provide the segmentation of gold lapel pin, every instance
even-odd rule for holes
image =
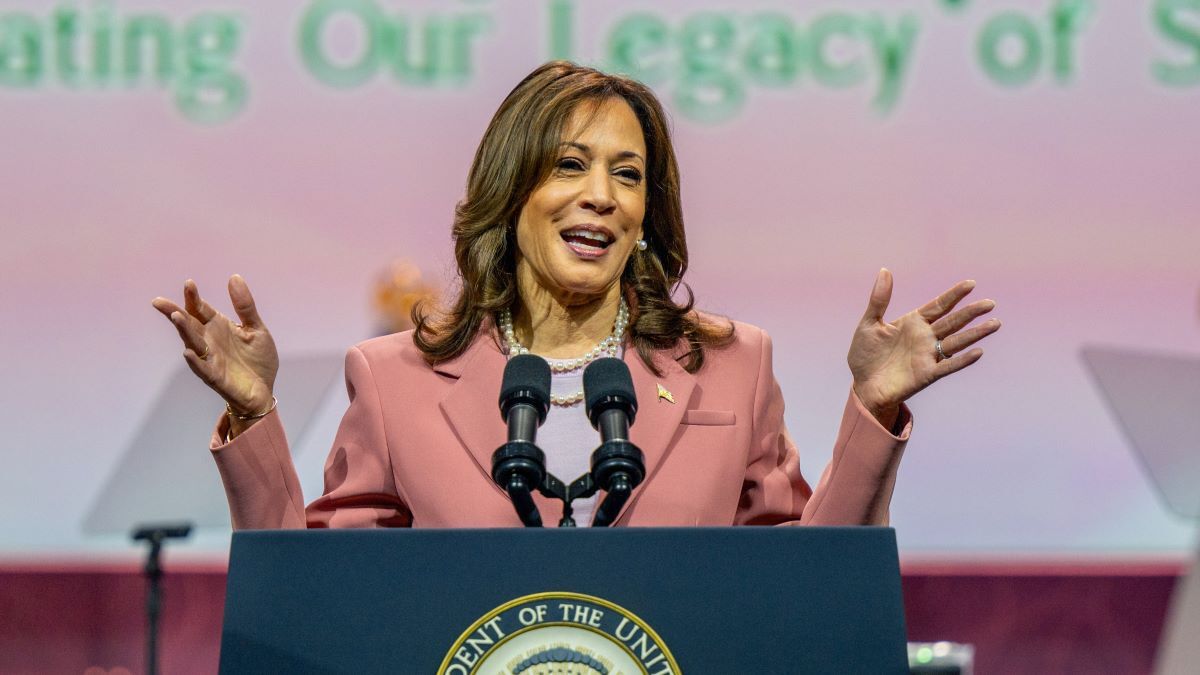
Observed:
[[[666,400],[672,404],[676,403],[670,391],[665,388],[661,383],[657,383],[657,395],[659,399]]]

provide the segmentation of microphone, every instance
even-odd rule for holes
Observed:
[[[535,444],[536,429],[545,421],[550,405],[551,372],[546,360],[533,355],[525,354],[509,359],[504,371],[499,399],[500,412],[508,427],[507,441],[492,454],[492,477],[511,497],[519,518],[526,527],[542,527],[542,521],[531,492],[541,484],[545,475],[545,455]]]
[[[629,369],[622,360],[611,357],[596,359],[585,369],[583,379],[587,419],[601,434],[601,444],[591,456],[591,476],[596,486],[608,493],[597,510],[593,525],[599,527],[610,525],[637,486],[642,482],[645,472],[643,453],[629,439],[629,428],[636,419],[637,402]]]

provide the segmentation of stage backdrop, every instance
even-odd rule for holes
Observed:
[[[1171,405],[1196,393],[1188,368],[1200,360],[1200,1],[946,0],[678,2],[306,0],[285,3],[124,0],[101,2],[0,1],[0,467],[0,559],[132,556],[124,532],[137,520],[192,514],[202,527],[183,551],[220,560],[229,532],[206,436],[222,405],[183,375],[180,341],[149,303],[156,294],[178,297],[188,276],[223,309],[227,275],[245,275],[286,360],[280,396],[308,499],[320,492],[320,469],[345,401],[338,370],[345,347],[386,329],[376,298],[399,260],[413,264],[435,289],[453,280],[449,226],[477,142],[502,97],[531,69],[550,58],[566,58],[639,77],[656,88],[673,117],[692,265],[688,278],[702,307],[762,326],[774,336],[775,366],[806,475],[815,481],[827,461],[849,381],[845,349],[881,265],[895,272],[894,316],[964,278],[978,279],[978,297],[995,297],[1004,326],[978,365],[912,400],[916,427],[900,473],[891,516],[907,556],[1180,556],[1191,547],[1193,524],[1167,510],[1135,453],[1157,451],[1136,429],[1195,445],[1195,415],[1121,410],[1119,400]],[[1088,359],[1089,348],[1116,359],[1165,358],[1164,382],[1140,392],[1104,390],[1104,358]]]

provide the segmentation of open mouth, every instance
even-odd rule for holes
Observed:
[[[581,228],[574,228],[562,232],[560,235],[570,249],[578,255],[585,257],[597,257],[603,254],[613,241],[612,237],[603,231]]]

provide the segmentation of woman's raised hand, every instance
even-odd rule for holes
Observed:
[[[894,424],[900,405],[907,399],[939,379],[974,364],[983,354],[983,349],[968,347],[1000,329],[1000,321],[994,318],[967,328],[972,321],[994,309],[996,303],[987,299],[974,302],[954,312],[954,307],[974,289],[975,281],[962,281],[924,305],[890,322],[885,322],[884,316],[891,298],[893,281],[890,271],[882,268],[876,278],[867,309],[855,332],[847,358],[854,380],[854,390],[864,405],[885,427]]]
[[[240,275],[232,275],[228,284],[229,295],[240,323],[236,323],[216,310],[200,296],[195,282],[189,279],[184,286],[184,308],[166,298],[158,297],[153,300],[152,305],[173,323],[185,347],[183,355],[192,371],[227,402],[236,415],[254,416],[270,409],[273,404],[273,388],[279,364],[277,350],[272,337],[260,318],[248,286]]]

